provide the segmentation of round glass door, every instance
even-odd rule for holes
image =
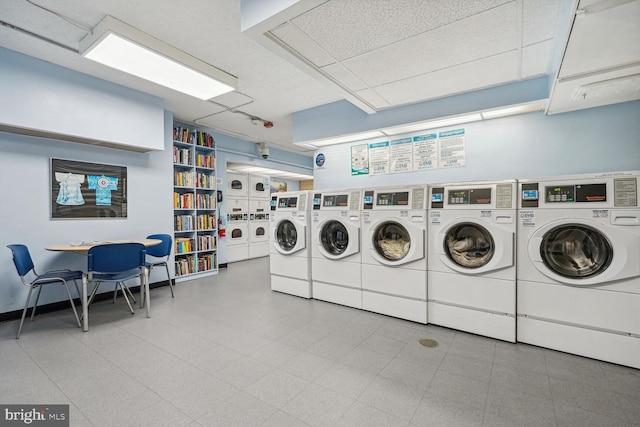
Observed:
[[[282,250],[286,251],[290,251],[296,246],[297,240],[297,231],[295,225],[291,221],[287,220],[282,220],[278,225],[276,232],[276,236],[278,244]]]
[[[554,272],[564,277],[575,279],[582,279],[597,275],[604,271],[611,263],[613,256],[612,246],[604,235],[598,231],[587,226],[574,224],[568,224],[555,227],[547,232],[543,237],[540,247],[540,253],[544,264]]]
[[[322,226],[320,237],[322,245],[326,252],[333,255],[340,255],[344,253],[347,248],[349,241],[349,235],[344,225],[340,222],[336,220],[331,220]]]
[[[378,254],[388,260],[393,261],[397,261],[403,259],[409,252],[411,245],[411,241],[410,236],[406,228],[397,222],[387,221],[379,225],[375,230],[373,236],[373,240],[374,246]]]
[[[445,252],[454,263],[465,268],[478,268],[484,266],[492,259],[495,249],[493,238],[487,229],[478,224],[468,223],[461,223],[449,229],[445,236],[444,243]]]

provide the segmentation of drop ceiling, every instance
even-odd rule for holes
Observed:
[[[227,171],[230,172],[243,173],[255,175],[269,176],[271,177],[299,181],[313,180],[313,176],[269,168],[261,167],[253,165],[230,162],[227,162]]]
[[[0,46],[165,99],[165,107],[180,121],[193,123],[250,141],[268,143],[271,147],[312,155],[311,149],[292,144],[292,113],[345,99],[368,113],[547,75],[552,85],[548,113],[561,112],[639,98],[638,81],[640,62],[640,0],[449,0],[287,0],[288,7],[242,31],[242,7],[281,5],[281,0],[194,0],[187,2],[148,0],[2,0]],[[207,101],[199,100],[86,60],[77,53],[79,42],[107,14],[239,78],[238,91]],[[275,123],[272,129],[252,123],[251,116]]]

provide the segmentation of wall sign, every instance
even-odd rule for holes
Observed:
[[[360,175],[365,175],[369,174],[369,159],[368,144],[363,144],[359,145],[355,145],[351,147],[351,176]]]

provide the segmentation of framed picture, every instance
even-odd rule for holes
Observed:
[[[283,181],[277,181],[272,178],[271,177],[270,184],[270,189],[271,193],[278,192],[286,192],[287,190],[287,183]]]
[[[127,167],[52,158],[50,183],[51,193],[51,219],[90,219],[127,218]]]

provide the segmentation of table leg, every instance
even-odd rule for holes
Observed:
[[[145,266],[143,270],[143,274],[145,293],[145,300],[147,316],[148,318],[151,317],[150,312],[150,299],[149,278],[149,271]]]
[[[89,327],[88,322],[88,313],[87,284],[88,280],[86,274],[83,274],[82,279],[82,293],[81,297],[82,303],[82,320],[83,326],[82,324],[83,331],[87,332]]]

